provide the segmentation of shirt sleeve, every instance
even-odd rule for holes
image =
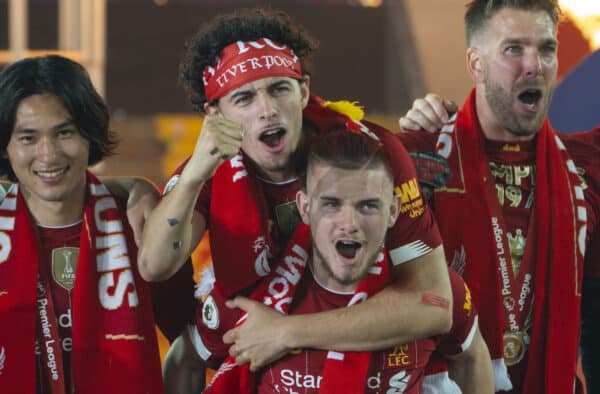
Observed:
[[[451,330],[446,334],[441,336],[438,350],[445,355],[455,355],[464,352],[470,347],[476,332],[478,319],[476,310],[473,304],[470,291],[467,285],[461,277],[450,268],[449,273],[453,294],[453,324]]]
[[[400,214],[393,228],[389,230],[386,239],[386,245],[390,253],[391,260],[395,266],[427,254],[442,243],[441,237],[431,209],[428,205],[418,181],[414,165],[406,150],[403,146],[392,160],[398,161],[403,169],[402,174],[395,174],[394,185],[394,193],[400,198]]]

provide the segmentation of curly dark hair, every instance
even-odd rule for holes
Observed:
[[[237,41],[252,41],[264,37],[272,39],[291,48],[300,60],[303,73],[310,74],[310,68],[309,55],[317,49],[318,41],[312,37],[299,25],[294,23],[285,12],[262,9],[247,9],[228,14],[220,15],[205,25],[186,43],[186,53],[180,65],[179,80],[184,87],[194,108],[200,112],[204,112],[204,105],[207,101],[202,80],[202,73],[206,66],[212,65],[224,47]]]
[[[504,8],[511,8],[519,10],[532,11],[545,11],[550,17],[555,26],[557,25],[561,16],[561,10],[557,0],[475,0],[467,4],[467,9],[464,20],[467,45],[471,46],[473,38],[478,31],[480,31],[493,16],[497,12]]]
[[[30,96],[41,94],[52,94],[60,100],[71,116],[73,121],[79,132],[90,143],[88,164],[93,165],[114,152],[117,143],[116,136],[109,128],[109,113],[105,103],[94,88],[87,72],[80,64],[66,58],[55,55],[41,57],[27,58],[11,64],[0,73],[0,176],[5,176],[13,182],[18,182],[7,156],[7,149],[14,127],[16,111],[22,100]]]

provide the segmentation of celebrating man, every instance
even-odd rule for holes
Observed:
[[[230,326],[223,315],[222,300],[237,294],[247,294],[258,280],[269,273],[273,259],[278,257],[300,219],[293,203],[305,166],[305,148],[313,136],[329,131],[336,125],[357,130],[365,128],[362,124],[333,110],[322,100],[310,95],[306,58],[315,48],[315,43],[283,14],[255,10],[221,17],[202,28],[190,43],[187,56],[182,65],[182,78],[196,107],[207,114],[194,153],[166,187],[167,194],[149,218],[140,249],[140,271],[147,280],[158,280],[170,276],[185,260],[198,243],[205,229],[209,230],[216,280],[216,287],[198,315],[198,327],[202,334],[195,342],[203,359],[221,359],[228,353],[220,337]],[[389,154],[394,157],[394,184],[404,203],[398,220],[388,235],[386,244],[394,269],[390,285],[365,302],[352,307],[303,316],[302,320],[271,314],[266,318],[256,303],[244,306],[250,308],[247,321],[228,336],[235,344],[238,362],[248,362],[254,370],[286,354],[291,347],[311,347],[341,350],[366,350],[379,349],[448,331],[451,321],[451,291],[437,229],[430,212],[424,203],[406,150],[386,131],[374,126],[370,128],[383,139]],[[332,324],[338,324],[339,330],[331,330]]]
[[[436,133],[404,133],[399,136],[410,151],[435,152],[446,160],[452,175],[443,188],[436,191],[434,199],[435,213],[443,235],[446,254],[453,267],[462,272],[480,306],[482,332],[495,362],[496,388],[506,390],[513,386],[514,393],[571,393],[576,382],[575,373],[579,331],[584,251],[592,238],[598,239],[598,221],[600,217],[600,180],[597,170],[598,145],[590,144],[593,134],[566,138],[554,132],[545,118],[556,79],[557,61],[556,29],[560,11],[555,0],[503,1],[477,0],[469,5],[465,19],[467,38],[467,68],[475,83],[475,88],[461,109]],[[404,128],[434,128],[450,105],[431,95],[423,100],[418,100],[400,123]],[[598,252],[586,255],[585,275],[597,274]],[[419,166],[431,169],[431,162],[421,156]],[[504,364],[508,366],[511,381],[507,380]]]

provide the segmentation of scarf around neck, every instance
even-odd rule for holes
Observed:
[[[251,298],[277,310],[285,315],[293,301],[295,292],[307,265],[311,245],[310,238],[310,228],[302,222],[296,229],[285,250],[278,261],[272,273],[262,281],[258,288],[252,293]],[[325,364],[320,392],[331,394],[363,394],[370,361],[371,352],[344,352],[328,351]],[[237,366],[233,357],[228,356],[214,376],[210,384],[205,390],[205,394],[226,394],[230,393],[249,394],[256,392],[256,383],[254,374],[250,372],[248,364]],[[390,270],[387,254],[383,248],[376,261],[369,271],[368,275],[359,284],[348,306],[362,302],[386,286],[390,278]],[[246,317],[244,313],[237,324],[242,324]]]
[[[573,392],[579,333],[582,265],[585,239],[585,201],[575,166],[561,142],[546,119],[537,135],[535,202],[531,211],[526,249],[522,264],[532,266],[534,292],[525,308],[533,308],[530,345],[523,361],[526,372],[523,388],[523,394]],[[481,330],[492,355],[497,390],[508,390],[512,388],[503,357],[505,352],[504,337],[510,329],[506,323],[507,315],[519,313],[518,302],[523,288],[507,288],[505,271],[512,276],[510,258],[505,237],[502,214],[495,188],[484,146],[484,136],[476,114],[474,89],[460,111],[441,131],[437,145],[437,152],[447,159],[453,175],[444,188],[436,192],[434,203],[437,221],[441,231],[448,260],[453,261],[452,256],[466,256],[464,276],[479,306]]]
[[[124,208],[120,207],[104,185],[92,174],[88,172],[79,255],[72,297],[72,377],[71,390],[81,393],[163,393],[161,371],[148,286],[138,274],[136,260],[137,249],[125,218]],[[38,281],[40,246],[34,223],[18,185],[14,185],[0,204],[0,363],[0,387],[9,388],[12,393],[36,393],[37,372],[34,348],[37,332],[43,332],[39,347],[49,349],[60,359],[60,344],[45,336],[57,326],[56,316],[46,314],[39,297]],[[64,378],[50,370],[49,377],[51,389]],[[55,358],[42,351],[42,373],[46,373],[46,365]],[[51,294],[46,297],[51,303]]]

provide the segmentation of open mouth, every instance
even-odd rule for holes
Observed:
[[[344,240],[340,241],[337,241],[335,245],[336,249],[339,254],[345,258],[350,259],[354,258],[358,253],[362,246],[359,242]]]
[[[527,89],[520,94],[518,95],[518,99],[523,103],[532,108],[535,107],[540,100],[542,96],[542,94],[541,90],[537,89]]]
[[[274,129],[263,132],[260,136],[259,139],[268,146],[272,148],[278,146],[281,142],[286,133],[286,130],[282,128],[277,128],[279,129]]]

